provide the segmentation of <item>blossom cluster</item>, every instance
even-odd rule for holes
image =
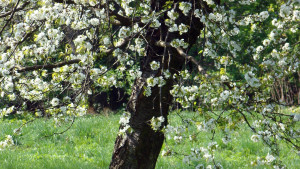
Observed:
[[[132,132],[132,130],[129,123],[130,121],[130,117],[131,117],[129,113],[123,113],[123,114],[120,119],[119,123],[121,126],[120,130],[119,131],[119,135],[123,135],[127,132],[130,132],[128,133]]]
[[[152,129],[156,131],[160,129],[161,128],[163,123],[164,123],[165,119],[163,116],[162,116],[155,118],[156,117],[152,117],[151,121],[150,119]]]
[[[14,143],[13,139],[11,135],[7,135],[5,140],[0,142],[0,150],[1,150],[14,145]]]

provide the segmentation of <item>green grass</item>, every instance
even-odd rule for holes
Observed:
[[[53,127],[53,122],[49,120],[39,119],[27,125],[23,130],[21,136],[15,137],[16,146],[0,151],[0,168],[18,168],[22,169],[27,168],[56,168],[107,168],[110,161],[118,126],[119,115],[106,117],[104,116],[85,117],[76,119],[74,124],[68,131],[63,134],[50,137],[44,137],[50,135],[55,131],[63,131],[63,127],[56,130]],[[7,134],[11,134],[13,130],[22,124],[19,120],[11,123],[5,121],[0,124],[0,138]]]
[[[63,134],[50,137],[44,137],[55,132],[63,131],[68,125],[57,128],[53,128],[53,121],[45,119],[37,119],[22,129],[22,134],[18,136],[14,136],[15,145],[0,151],[0,169],[39,169],[64,168],[79,169],[108,168],[111,159],[115,138],[117,134],[119,124],[118,123],[120,115],[117,114],[106,117],[101,115],[97,116],[87,116],[76,119],[74,124],[68,131]],[[221,134],[216,133],[215,140],[220,144],[215,154],[216,162],[220,162],[224,168],[268,168],[268,166],[256,167],[251,166],[250,162],[255,160],[257,156],[266,156],[270,149],[264,148],[263,143],[254,143],[249,139],[252,135],[251,131],[246,128],[241,128],[232,134],[232,142],[226,145],[221,142]],[[168,141],[164,144],[163,148],[170,147],[180,154],[185,154],[189,153],[192,147],[198,148],[207,146],[210,141],[212,134],[207,132],[200,132],[197,140],[191,143],[184,139],[182,144],[177,144],[172,141]],[[194,168],[197,163],[195,161],[188,164],[182,162],[182,156],[179,155],[164,157],[160,155],[157,163],[156,168],[173,168]],[[300,162],[299,157],[296,153],[291,151],[287,146],[282,144],[280,148],[282,150],[280,158],[288,168],[300,168]],[[12,134],[14,129],[18,128],[22,124],[22,120],[5,120],[0,122],[0,142],[7,134]],[[170,124],[178,124],[182,121],[172,113],[170,119]],[[188,117],[192,113],[183,113]],[[204,159],[199,163],[205,163]]]

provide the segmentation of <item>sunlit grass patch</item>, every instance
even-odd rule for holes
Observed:
[[[216,128],[214,136],[211,131],[203,131],[199,132],[194,128],[189,128],[184,132],[189,132],[191,136],[196,133],[197,137],[194,141],[190,141],[187,137],[183,138],[180,143],[176,143],[173,139],[167,140],[164,144],[163,148],[165,151],[170,150],[174,156],[162,156],[159,158],[157,167],[162,168],[170,166],[166,168],[194,168],[199,164],[204,164],[204,166],[208,166],[208,162],[204,159],[198,160],[193,160],[187,161],[190,163],[183,163],[182,157],[188,156],[191,152],[191,148],[198,148],[202,147],[206,148],[213,140],[218,144],[218,147],[213,154],[214,154],[215,163],[219,163],[225,168],[273,168],[272,165],[252,165],[251,162],[255,162],[257,159],[257,157],[264,157],[268,155],[268,153],[272,154],[271,150],[261,141],[257,142],[253,142],[250,137],[254,134],[245,122],[241,122],[245,124],[240,125],[233,131],[230,132],[231,137],[231,141],[226,144],[221,140],[224,138],[224,133],[220,128]],[[300,168],[300,159],[296,151],[292,149],[289,145],[281,142],[279,145],[280,153],[279,157],[273,155],[279,160],[288,168]],[[174,126],[179,126],[185,123],[182,119],[187,119],[195,117],[195,113],[187,112],[180,112],[181,118],[175,113],[171,113],[169,119],[169,123]],[[249,119],[251,124],[253,120]]]
[[[20,136],[14,136],[15,146],[0,151],[0,168],[79,168],[107,168],[110,162],[114,144],[114,141],[118,128],[119,115],[112,115],[108,117],[102,116],[89,116],[77,118],[71,128],[63,134],[53,135],[53,133],[63,131],[68,127],[69,123],[59,128],[54,128],[52,120],[42,119],[38,119],[24,127]],[[18,127],[23,123],[19,121],[9,122],[11,121],[0,122],[0,138],[4,137],[5,135],[12,134],[14,129]]]
[[[55,132],[60,132],[68,128],[69,123],[57,128],[53,127],[54,121],[42,118],[36,120],[24,127],[20,135],[13,136],[15,145],[6,149],[0,151],[0,168],[19,168],[24,169],[47,168],[70,168],[74,169],[85,168],[91,169],[96,168],[108,168],[112,154],[115,140],[118,131],[120,114],[107,116],[88,116],[76,118],[72,127],[67,131],[62,134],[50,136]],[[227,144],[222,143],[223,132],[217,130],[215,134],[215,141],[219,144],[215,154],[215,161],[222,164],[223,168],[271,168],[267,166],[252,166],[250,162],[256,160],[257,156],[264,157],[271,151],[264,146],[262,142],[253,142],[250,138],[253,132],[245,125],[232,133],[232,141]],[[198,148],[207,146],[211,142],[212,132],[199,132],[193,129],[189,131],[193,133],[198,132],[197,138],[193,142],[183,139],[182,143],[177,143],[172,140],[168,140],[164,143],[162,151],[169,148],[174,152],[173,156],[159,156],[156,168],[162,169],[171,168],[181,168],[185,169],[189,168],[193,168],[200,163],[205,164],[208,162],[204,159],[187,163],[183,163],[183,157],[189,154],[192,148]],[[299,156],[284,144],[280,144],[281,153],[280,158],[288,168],[300,168],[300,163]],[[18,120],[6,120],[0,122],[0,138],[2,139],[7,135],[11,135],[15,129],[22,125],[22,121]],[[170,124],[177,125],[182,123],[182,119],[175,114],[171,112],[169,120]],[[184,112],[180,114],[188,118],[194,116],[194,113]]]

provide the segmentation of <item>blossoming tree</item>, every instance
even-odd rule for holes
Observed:
[[[123,88],[126,82],[132,84],[131,95],[124,114],[120,121],[120,130],[116,140],[110,168],[154,168],[166,134],[179,143],[184,136],[192,140],[196,135],[186,135],[183,129],[188,126],[170,126],[167,119],[171,101],[179,102],[184,109],[191,109],[204,115],[205,121],[199,121],[199,118],[187,119],[187,125],[196,127],[199,131],[206,130],[214,131],[217,126],[223,126],[225,134],[230,129],[229,125],[247,125],[255,134],[250,138],[254,141],[261,140],[271,147],[274,153],[278,152],[277,141],[282,139],[299,151],[298,131],[294,129],[299,119],[299,114],[284,113],[280,110],[287,104],[270,96],[274,82],[282,77],[299,76],[299,32],[298,28],[300,15],[299,10],[299,1],[284,2],[273,0],[264,1],[256,0],[226,0],[222,1],[216,0],[98,0],[0,0],[0,119],[12,114],[25,114],[31,111],[38,116],[51,115],[58,124],[64,121],[74,121],[75,117],[84,115],[88,105],[87,101],[93,87],[108,88],[112,87]],[[207,148],[195,149],[187,158],[205,158],[217,167],[213,160],[212,152],[217,145],[213,141]],[[263,161],[270,163],[276,159],[269,153]],[[187,63],[192,63],[198,72],[191,74],[192,69]],[[197,49],[198,57],[190,54],[192,48]],[[224,137],[223,142],[231,141],[228,137]],[[249,119],[255,122],[250,125]]]

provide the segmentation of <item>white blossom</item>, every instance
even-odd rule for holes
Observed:
[[[263,42],[264,47],[265,46],[268,46],[270,44],[270,40],[269,39],[265,39]]]
[[[259,87],[260,85],[260,83],[258,79],[256,77],[255,79],[255,74],[251,71],[250,71],[245,74],[245,78],[248,84],[252,87]]]
[[[11,135],[7,135],[4,141],[0,141],[0,150],[2,150],[3,149],[14,145],[14,143],[13,139]]]
[[[214,3],[214,1],[212,0],[203,0],[209,5],[213,5]]]
[[[152,61],[150,64],[152,70],[158,70],[160,67],[160,63],[155,61]]]
[[[90,24],[94,26],[98,26],[100,23],[100,22],[98,18],[93,18],[89,20]]]
[[[260,138],[260,136],[258,135],[253,135],[252,134],[251,139],[253,142],[258,142]]]
[[[169,11],[168,10],[167,14],[170,19],[175,20],[178,18],[179,14],[178,13],[173,10],[175,9],[173,9]]]
[[[50,103],[52,103],[50,104],[54,107],[59,105],[59,99],[57,98],[53,98]]]
[[[161,126],[165,120],[163,116],[158,116],[160,117],[155,118],[157,117],[152,117],[151,121],[149,122],[151,122],[151,126],[153,129],[153,130],[157,131]]]
[[[269,163],[273,162],[276,158],[268,153],[266,157],[265,158],[267,163]]]
[[[180,2],[179,4],[179,8],[183,13],[184,15],[188,15],[188,14],[192,7],[192,4],[188,2]]]

